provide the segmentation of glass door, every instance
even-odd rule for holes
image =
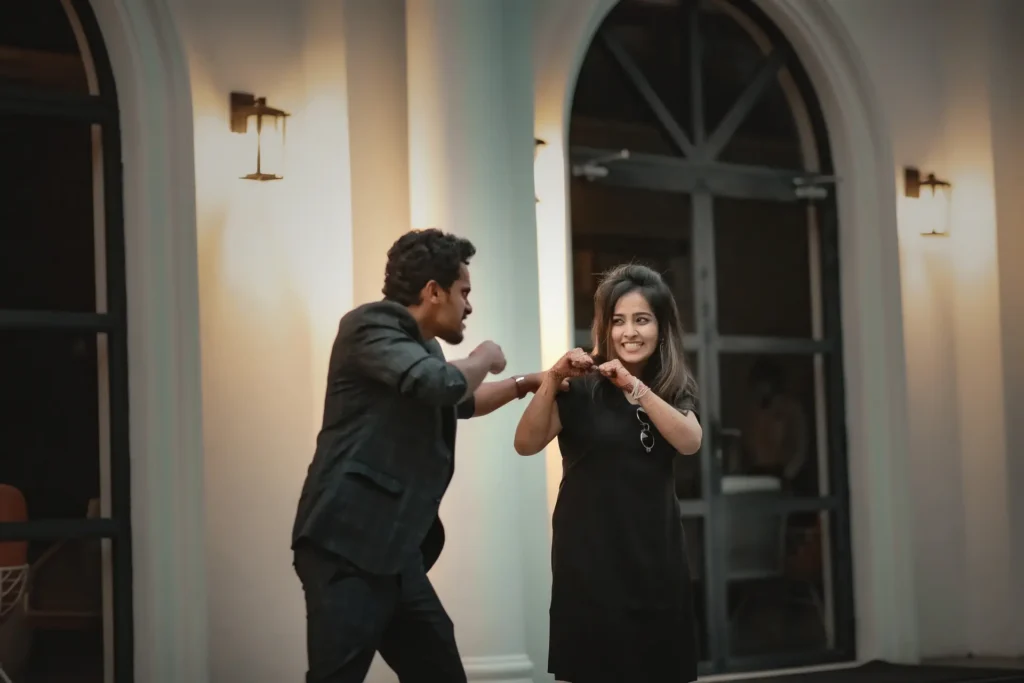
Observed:
[[[572,242],[577,345],[589,347],[594,288],[601,273],[626,261],[643,262],[662,273],[675,293],[685,329],[689,360],[697,372],[704,440],[699,454],[675,459],[676,490],[688,544],[699,631],[702,674],[767,669],[854,659],[855,653],[843,396],[838,247],[827,132],[809,79],[781,34],[750,0],[622,0],[603,22],[584,60],[574,95],[570,130]]]
[[[736,671],[843,658],[853,635],[844,422],[836,247],[830,207],[823,203],[709,195],[695,195],[696,262],[700,273],[698,337],[704,360],[699,365],[706,439],[701,458],[704,488],[709,491],[704,566],[710,578],[707,587],[714,669]]]

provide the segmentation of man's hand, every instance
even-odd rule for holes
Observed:
[[[502,350],[499,345],[492,341],[484,341],[471,352],[470,356],[475,356],[482,355],[486,357],[489,363],[489,370],[490,374],[499,374],[504,371],[506,364],[506,359]]]
[[[543,383],[547,373],[543,372],[538,372],[525,375],[523,383],[525,388],[528,393],[535,393],[539,390]],[[564,379],[560,382],[559,391],[567,391],[569,387],[568,379]]]

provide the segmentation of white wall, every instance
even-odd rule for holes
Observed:
[[[1024,458],[1024,423],[1018,420],[1024,413],[1024,271],[1020,267],[1024,260],[1024,166],[1024,79],[1020,73],[1024,63],[1024,45],[1019,39],[1024,23],[1024,3],[1006,2],[997,9],[994,42],[1001,46],[1001,59],[994,59],[992,78],[992,121],[998,237],[998,258],[1000,283],[1003,351],[1002,355],[1008,458],[1005,487],[1010,496],[1010,518],[1011,576],[1015,578],[1016,592],[1010,604],[1018,606],[1024,605],[1024,549]],[[1024,613],[1018,609],[1014,615],[1015,653],[1024,655]]]
[[[946,125],[948,176],[954,184],[950,252],[955,290],[953,300],[956,349],[957,402],[966,517],[967,619],[969,651],[983,655],[1010,655],[1015,651],[1013,583],[1010,564],[1009,493],[1006,486],[1008,461],[1003,383],[1001,314],[998,265],[998,240],[995,202],[992,112],[992,73],[994,61],[1000,58],[1003,46],[992,43],[998,2],[988,0],[967,5],[946,0]]]
[[[923,238],[913,217],[913,202],[900,198],[900,253],[907,362],[912,498],[915,514],[916,591],[922,655],[1021,654],[1024,631],[1012,628],[1015,583],[1010,563],[1012,549],[1011,529],[1021,530],[1021,510],[1013,511],[1009,475],[1022,476],[1007,443],[1012,401],[1018,399],[1022,378],[1002,362],[1015,363],[1018,356],[1006,344],[1021,346],[1021,333],[1004,329],[1014,305],[1008,300],[1013,257],[1006,248],[1015,240],[1005,219],[1020,214],[1009,208],[996,215],[996,188],[1003,187],[1003,202],[1017,201],[1011,180],[1012,163],[997,169],[998,153],[1021,143],[1013,118],[1020,104],[1011,97],[1020,80],[1009,54],[1013,30],[995,31],[997,26],[1007,27],[1015,3],[992,1],[965,3],[952,0],[830,0],[843,17],[872,76],[889,123],[897,183],[906,164],[953,181],[952,236],[947,239]]]
[[[918,236],[913,225],[903,225],[900,237],[912,480],[919,484],[914,492],[915,517],[915,555],[919,558],[916,573],[921,648],[926,652],[957,650],[966,642],[965,606],[960,589],[966,580],[963,552],[965,541],[963,494],[960,479],[959,436],[954,402],[955,374],[947,371],[953,366],[954,344],[950,331],[952,315],[947,304],[951,294],[946,244]],[[946,169],[942,111],[944,95],[941,67],[941,14],[932,11],[932,0],[904,0],[896,4],[879,0],[833,0],[858,46],[873,80],[890,127],[895,179],[905,164],[942,172]],[[957,548],[941,563],[921,561],[941,556]],[[904,216],[909,208],[903,200],[899,205]],[[938,515],[945,523],[933,523]]]
[[[352,201],[354,270],[353,275],[355,304],[380,299],[387,250],[398,237],[410,228],[409,163],[406,60],[405,0],[344,0],[345,38],[352,168],[359,170],[352,176]]]
[[[328,354],[339,317],[352,303],[352,269],[344,51],[340,6],[327,0],[313,0],[300,4],[260,0],[178,0],[174,7],[188,53],[194,109],[204,425],[211,680],[300,681],[305,669],[305,625],[301,589],[291,566],[290,533],[298,495],[312,452],[321,414]],[[288,124],[288,164],[284,180],[264,184],[237,179],[252,168],[239,166],[238,139],[228,129],[228,95],[233,90],[248,91],[293,114]]]

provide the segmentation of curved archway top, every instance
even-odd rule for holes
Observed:
[[[596,153],[625,147],[633,152],[682,157],[697,161],[799,169],[814,173],[829,162],[816,96],[806,77],[804,67],[781,32],[750,1],[710,0],[704,2],[672,3],[620,2],[606,15],[584,57],[573,92],[571,107],[575,143]]]
[[[0,83],[23,87],[30,92],[59,92],[70,96],[113,95],[105,90],[101,91],[97,76],[109,72],[101,37],[95,29],[89,4],[83,0],[38,0],[30,3],[6,3],[0,13],[0,41],[5,53],[0,69]]]
[[[803,3],[798,0],[754,0],[755,4],[772,20],[789,41],[805,68],[829,118],[841,117],[845,121],[857,119],[866,123],[862,133],[869,135],[876,150],[890,157],[892,146],[885,116],[878,102],[877,89],[847,27],[830,2]],[[567,127],[580,68],[598,29],[620,0],[577,0],[550,6],[545,12],[535,12],[535,75],[538,136],[546,139],[554,137],[551,127],[554,118],[561,117],[560,126]],[[838,106],[834,91],[841,84],[862,111],[855,117]],[[895,194],[893,190],[892,206],[895,213]]]
[[[551,7],[548,12],[535,12],[537,56],[535,60],[535,77],[538,108],[549,110],[556,108],[565,115],[563,124],[567,125],[577,78],[585,55],[600,25],[619,0],[584,0],[583,2],[565,3],[556,7]]]
[[[836,96],[839,85],[849,92],[850,101],[844,101],[844,105],[855,103],[861,110],[855,117],[869,124],[863,132],[871,136],[873,147],[891,157],[892,144],[888,134],[890,128],[879,102],[878,91],[852,35],[830,0],[805,4],[799,0],[753,0],[786,36],[807,69],[816,91],[831,119],[842,114],[837,108]],[[851,121],[854,116],[849,116],[844,120]],[[825,99],[831,100],[826,107]]]

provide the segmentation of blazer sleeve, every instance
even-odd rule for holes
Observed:
[[[457,405],[456,410],[457,419],[463,420],[474,417],[476,408],[475,401],[475,396],[471,395]]]
[[[365,311],[352,325],[351,332],[343,342],[348,348],[350,361],[363,375],[398,390],[402,394],[435,406],[456,406],[466,397],[468,382],[460,370],[429,351],[403,327],[398,317],[387,311]]]

